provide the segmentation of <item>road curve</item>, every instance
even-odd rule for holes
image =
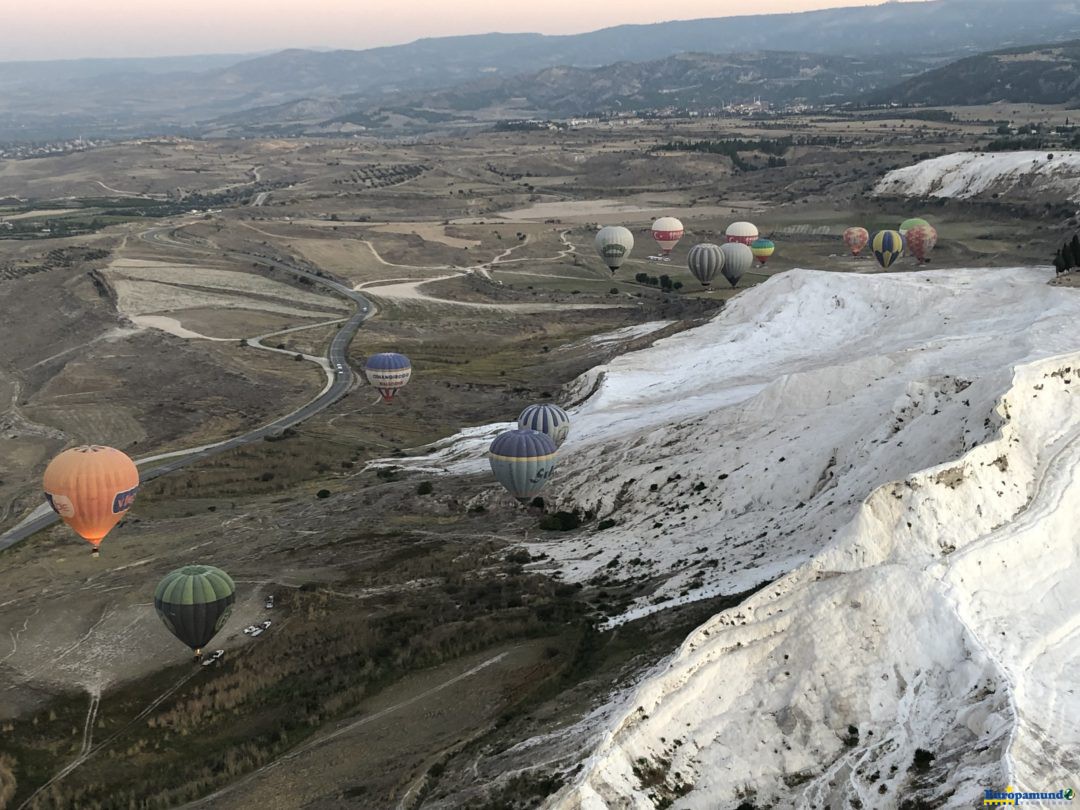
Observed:
[[[353,382],[353,376],[347,362],[347,349],[362,323],[374,313],[375,307],[366,297],[346,286],[273,258],[232,251],[231,255],[245,258],[267,267],[283,270],[328,289],[356,304],[356,312],[345,321],[333,338],[327,352],[327,360],[333,370],[340,364],[344,373],[336,374],[331,384],[315,398],[300,408],[252,431],[224,441],[172,453],[136,459],[136,464],[153,463],[164,458],[173,457],[140,474],[141,484],[237,447],[255,442],[300,423],[327,408],[346,394]],[[0,536],[0,551],[11,547],[58,520],[58,516],[43,504],[25,520]],[[164,234],[174,230],[174,225],[151,229],[139,235],[142,240],[157,244],[191,249],[193,245],[172,241]]]

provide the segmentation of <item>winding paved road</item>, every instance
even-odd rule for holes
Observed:
[[[190,449],[136,459],[136,464],[142,465],[167,460],[140,474],[141,482],[149,481],[237,447],[252,443],[302,422],[327,408],[346,394],[353,382],[352,372],[347,363],[347,349],[363,322],[374,314],[376,308],[367,298],[349,287],[273,258],[232,251],[232,255],[285,271],[328,289],[356,303],[357,311],[345,321],[333,338],[327,352],[327,359],[332,370],[340,365],[343,369],[318,396],[300,408],[261,427],[231,439]],[[43,503],[23,521],[0,536],[0,551],[10,547],[57,521],[59,517]],[[152,228],[141,234],[139,238],[154,244],[198,250],[197,246],[168,238],[175,226]]]

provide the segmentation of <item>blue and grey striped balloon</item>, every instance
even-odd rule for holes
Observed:
[[[531,429],[545,434],[551,438],[557,447],[561,446],[568,436],[570,428],[570,422],[567,412],[560,407],[552,404],[537,404],[529,406],[523,410],[518,419],[518,425],[520,429]]]
[[[557,449],[552,439],[539,431],[518,429],[501,433],[492,443],[489,450],[489,459],[492,471],[498,481],[516,498],[523,503],[539,494],[554,471]]]

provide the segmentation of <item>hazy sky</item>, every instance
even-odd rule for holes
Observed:
[[[535,31],[545,33],[573,33],[629,22],[647,23],[676,18],[682,19],[876,4],[868,0],[687,0],[669,5],[653,0],[423,0],[175,0],[12,0],[0,18],[0,60],[76,58],[90,56],[140,56],[261,51],[291,47],[361,48],[406,42],[422,37],[495,31]]]

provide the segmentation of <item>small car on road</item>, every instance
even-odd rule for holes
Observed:
[[[215,663],[222,658],[224,654],[224,650],[218,650],[215,651],[202,662],[202,666],[209,666]]]

